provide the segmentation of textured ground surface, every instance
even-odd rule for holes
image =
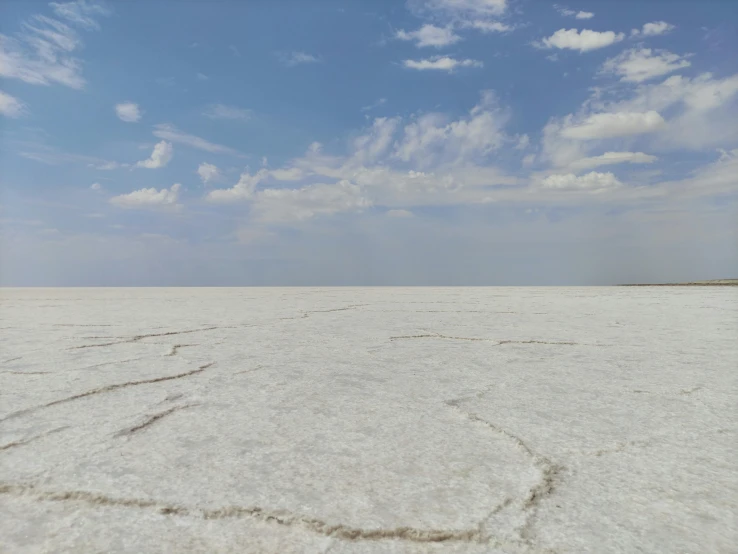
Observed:
[[[63,289],[0,289],[0,552],[106,552],[171,553],[261,552],[730,553],[738,542],[738,290],[730,287],[614,288]]]

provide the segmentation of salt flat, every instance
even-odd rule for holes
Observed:
[[[106,552],[254,552],[729,553],[738,545],[738,289],[717,287],[639,288],[299,288],[173,289],[3,289],[0,296],[0,552]]]

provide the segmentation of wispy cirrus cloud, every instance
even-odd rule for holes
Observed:
[[[277,55],[278,59],[285,65],[289,67],[305,64],[312,64],[319,63],[321,60],[314,55],[301,51],[294,51],[290,52],[278,52]]]
[[[217,119],[238,120],[245,121],[251,118],[252,114],[252,111],[247,109],[221,104],[210,104],[203,113],[203,115],[211,119]]]
[[[74,2],[62,3],[52,3],[51,6],[58,19],[40,14],[32,16],[21,24],[21,31],[12,37],[0,33],[0,77],[20,80],[30,84],[45,85],[56,83],[75,89],[82,89],[86,83],[82,73],[82,61],[73,54],[82,47],[82,40],[74,27],[80,27],[86,30],[97,29],[99,25],[96,18],[109,14],[108,10],[97,4],[91,4],[83,0]]]
[[[7,117],[16,118],[24,114],[27,110],[25,104],[15,97],[0,90],[0,114]]]
[[[213,153],[218,153],[236,155],[241,155],[234,149],[220,144],[214,143],[200,137],[181,131],[173,125],[165,123],[155,125],[153,133],[156,137],[173,142],[183,144],[198,149]]]

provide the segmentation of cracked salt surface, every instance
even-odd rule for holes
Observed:
[[[0,552],[489,552],[496,553],[733,552],[738,540],[738,429],[737,421],[738,291],[729,288],[577,288],[75,289],[0,289]]]

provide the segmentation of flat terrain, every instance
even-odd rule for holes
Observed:
[[[477,553],[734,553],[738,537],[738,289],[731,287],[644,288],[583,288],[0,289],[0,553],[472,552]]]
[[[700,281],[688,282],[672,283],[634,284],[627,284],[622,286],[738,286],[738,279],[717,279],[715,280]]]

